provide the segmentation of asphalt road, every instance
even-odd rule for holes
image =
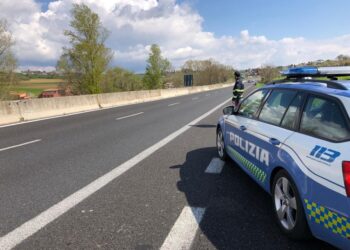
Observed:
[[[191,124],[184,130],[178,130],[230,98],[231,88],[209,92],[65,117],[0,128],[0,243],[15,241],[18,249],[148,249],[172,249],[183,239],[191,238],[191,249],[326,249],[331,247],[315,239],[305,242],[294,242],[283,236],[274,222],[270,197],[232,162],[225,163],[221,172],[214,174],[204,172],[216,156],[215,141],[215,124],[222,112],[220,108],[196,124]],[[105,177],[106,185],[90,192],[98,183],[86,188],[92,181],[113,171],[115,178]],[[177,131],[169,143],[159,141]],[[159,147],[149,151],[151,146],[155,144]],[[194,223],[190,223],[194,213]],[[73,204],[71,210],[67,204]],[[66,199],[77,192],[71,199]],[[58,218],[52,219],[53,213]]]

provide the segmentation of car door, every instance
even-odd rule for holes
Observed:
[[[299,131],[294,134],[287,140],[287,144],[297,153],[307,171],[319,182],[339,191],[340,193],[344,193],[344,182],[342,170],[342,162],[350,160],[349,153],[349,142],[350,137],[348,117],[340,102],[333,98],[315,95],[309,95],[302,114]]]
[[[247,140],[254,142],[256,149],[256,156],[255,163],[265,175],[269,175],[273,168],[280,165],[280,159],[279,154],[280,150],[287,138],[293,134],[295,117],[297,117],[299,109],[301,105],[303,97],[303,93],[298,93],[294,90],[284,89],[274,89],[271,93],[262,107],[257,119],[251,121],[247,127],[246,136]],[[268,183],[264,183],[266,188],[269,188]]]
[[[238,135],[244,136],[244,131],[246,130],[249,123],[254,118],[260,107],[269,90],[265,89],[256,91],[242,101],[240,105],[239,109],[237,113],[233,115],[227,116],[225,120],[226,128],[226,133],[225,137],[226,141],[230,141],[230,131]]]
[[[256,157],[249,156],[249,151],[253,144],[249,142],[253,139],[247,138],[247,132],[250,122],[255,118],[257,113],[263,102],[269,92],[269,89],[262,89],[255,92],[243,100],[241,103],[237,114],[226,117],[225,122],[225,138],[227,153],[244,169],[249,173],[253,173],[252,165],[247,163],[253,161]]]

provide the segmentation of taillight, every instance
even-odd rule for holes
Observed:
[[[348,161],[344,161],[342,165],[343,171],[344,182],[346,191],[348,197],[350,197],[350,162]]]

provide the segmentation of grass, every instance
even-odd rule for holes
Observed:
[[[344,77],[338,77],[339,80],[350,80],[350,77],[346,76]]]
[[[41,92],[45,89],[32,88],[28,87],[13,87],[9,90],[16,92],[17,93],[27,93],[28,96],[33,97],[38,97],[40,93],[43,93]]]
[[[19,93],[28,93],[26,94],[32,97],[36,97],[46,89],[50,89],[57,88],[59,84],[63,82],[63,80],[61,79],[29,79],[31,80],[20,81],[18,85],[16,85],[12,86],[10,90]]]
[[[264,86],[266,84],[262,83],[257,83],[256,86],[256,88],[259,88]]]

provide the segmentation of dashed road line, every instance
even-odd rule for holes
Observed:
[[[205,171],[205,173],[214,174],[220,174],[222,171],[223,167],[225,163],[226,162],[224,162],[218,158],[213,158]]]
[[[196,97],[192,98],[192,100],[198,100],[199,98],[200,97]]]
[[[176,102],[178,103],[173,103],[168,105],[168,107],[174,106],[179,104],[181,103]]]
[[[166,137],[158,142],[122,164],[116,167],[109,172],[105,174],[61,201],[57,203],[28,221],[13,230],[0,238],[0,249],[3,250],[11,249],[25,240],[74,207],[83,201],[132,168],[158,150],[191,128],[196,124],[208,116],[212,114],[232,99],[230,98],[194,120]]]
[[[164,242],[160,248],[160,250],[170,250],[174,249],[189,250],[195,237],[201,221],[203,217],[205,212],[205,208],[198,208],[190,207],[186,206],[182,211],[180,215],[172,228]]]
[[[117,118],[115,119],[117,120],[121,120],[132,117],[137,116],[145,113],[143,112],[138,112],[140,113],[132,114],[130,115]]]
[[[0,149],[0,152],[5,151],[7,150],[16,148],[24,146],[31,144],[33,144],[41,141],[41,139],[39,139],[31,141],[16,145],[7,147],[5,148]]]

